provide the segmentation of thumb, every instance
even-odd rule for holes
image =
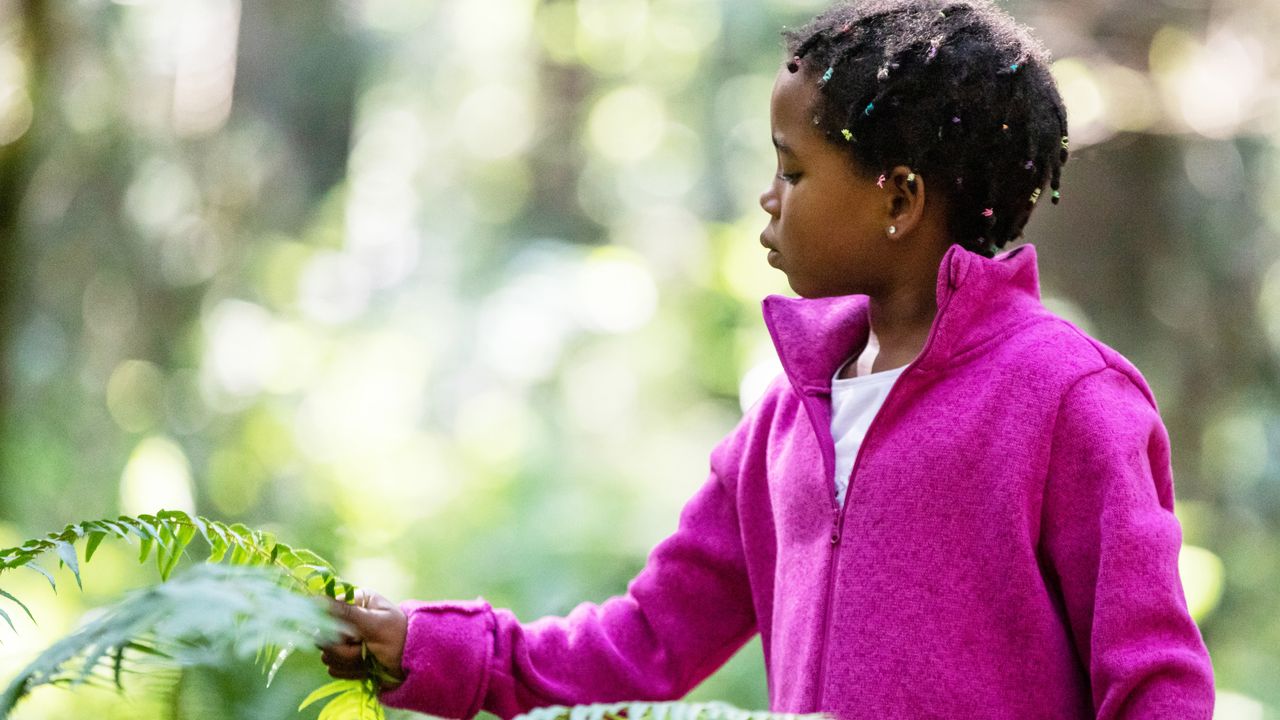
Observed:
[[[348,624],[363,636],[369,628],[372,612],[365,607],[367,600],[367,596],[362,590],[357,590],[354,597],[354,603],[349,603],[343,600],[330,599],[329,611],[332,616]]]

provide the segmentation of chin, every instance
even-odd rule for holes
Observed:
[[[789,276],[788,283],[791,288],[799,297],[809,299],[817,299],[855,294],[859,291],[845,287],[824,287],[798,282]]]
[[[833,293],[826,292],[819,288],[809,286],[802,283],[798,283],[789,277],[787,282],[791,288],[800,298],[813,299],[833,296]]]

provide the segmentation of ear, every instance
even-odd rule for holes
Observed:
[[[887,195],[888,212],[891,222],[897,229],[895,237],[900,239],[909,237],[914,229],[919,228],[924,217],[926,190],[924,178],[905,165],[900,165],[894,167],[886,176],[885,188]]]

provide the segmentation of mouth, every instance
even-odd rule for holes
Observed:
[[[764,247],[769,250],[767,257],[767,262],[773,267],[778,268],[781,255],[763,232],[760,236],[760,244]]]

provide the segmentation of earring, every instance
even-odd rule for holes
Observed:
[[[891,225],[887,229],[887,233],[890,237],[891,236],[895,235],[897,231],[896,226]]]

